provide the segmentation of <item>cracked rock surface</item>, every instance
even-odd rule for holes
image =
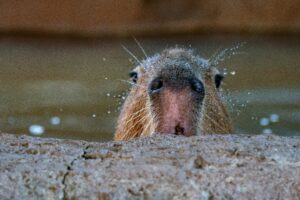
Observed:
[[[0,134],[0,199],[300,199],[300,137],[258,136],[234,135],[205,135],[193,137],[172,136],[162,135],[125,142],[114,142],[102,143],[68,140],[50,139]]]

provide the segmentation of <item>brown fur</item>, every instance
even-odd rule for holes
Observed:
[[[160,54],[145,60],[138,66],[134,69],[138,74],[138,78],[137,82],[132,88],[124,104],[118,120],[115,136],[115,140],[127,140],[144,136],[148,136],[160,131],[161,114],[162,105],[158,105],[149,95],[149,85],[157,76],[162,74],[166,77],[168,77],[174,81],[174,78],[181,78],[181,76],[194,76],[201,81],[205,89],[205,94],[200,106],[195,104],[195,102],[191,100],[191,107],[187,113],[183,113],[183,118],[190,118],[186,120],[193,122],[191,125],[196,134],[205,133],[229,133],[233,131],[231,120],[221,96],[219,89],[216,88],[214,80],[215,74],[218,73],[216,68],[189,50],[177,48],[174,48],[165,50]],[[182,100],[178,103],[185,106],[189,104],[181,104]],[[192,108],[198,108],[192,112]],[[186,62],[188,67],[184,67]]]

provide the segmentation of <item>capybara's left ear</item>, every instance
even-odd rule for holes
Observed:
[[[215,75],[214,80],[216,88],[219,88],[220,87],[222,82],[224,78],[224,76],[220,74],[216,74],[218,75]]]

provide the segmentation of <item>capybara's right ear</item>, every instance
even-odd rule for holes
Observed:
[[[129,77],[130,77],[133,83],[136,83],[138,79],[138,73],[134,71],[133,71],[129,73]]]

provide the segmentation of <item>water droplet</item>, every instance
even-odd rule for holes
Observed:
[[[103,78],[106,80],[108,80],[108,77]]]
[[[235,75],[237,73],[235,71],[231,71],[230,73],[231,75]]]
[[[267,135],[272,134],[272,129],[268,128],[264,128],[266,129],[263,129],[262,133]]]
[[[53,125],[59,125],[61,121],[61,119],[59,117],[55,116],[50,119],[50,123]]]
[[[109,110],[108,109],[107,114],[111,114],[111,111]]]
[[[42,135],[44,133],[45,129],[44,127],[40,125],[34,124],[35,125],[31,125],[29,128],[29,130],[30,134],[35,135]]]
[[[279,121],[279,115],[277,114],[271,114],[270,117],[270,121],[273,123],[275,123]]]
[[[249,95],[252,93],[250,92],[246,93]]]
[[[110,93],[107,93],[106,96],[110,97]]]
[[[125,96],[122,96],[122,99],[125,100]]]
[[[261,126],[265,126],[269,125],[269,119],[267,118],[261,118],[260,120],[260,124]]]
[[[96,116],[96,114],[93,114],[92,117],[95,118]]]

